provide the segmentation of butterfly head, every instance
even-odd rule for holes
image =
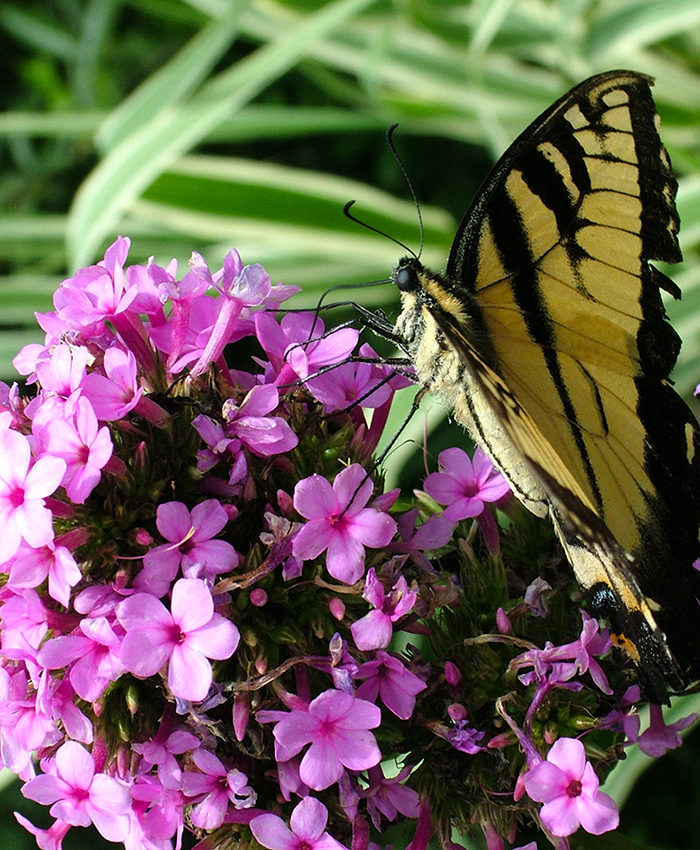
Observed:
[[[412,256],[406,256],[401,259],[392,274],[392,280],[401,293],[416,293],[422,288],[421,281],[421,276],[425,274],[424,268],[418,259]]]

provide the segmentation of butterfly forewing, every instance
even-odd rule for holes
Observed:
[[[456,413],[489,450],[524,502],[538,513],[546,503],[580,581],[602,613],[613,619],[642,666],[654,667],[651,688],[659,699],[661,677],[674,684],[699,674],[700,576],[691,565],[697,556],[700,507],[698,436],[694,417],[667,381],[680,344],[666,320],[659,287],[678,295],[677,287],[648,264],[650,260],[679,261],[676,183],[657,130],[658,121],[648,78],[632,72],[609,72],[586,81],[561,98],[521,135],[492,171],[457,231],[444,278],[416,267],[419,291],[403,293],[404,309],[396,328],[407,338],[421,379],[455,406]]]

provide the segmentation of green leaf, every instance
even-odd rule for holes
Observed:
[[[303,19],[276,41],[266,44],[208,83],[189,101],[178,108],[169,107],[156,113],[151,119],[115,146],[81,186],[71,210],[67,238],[71,262],[78,266],[92,259],[99,246],[116,225],[120,216],[151,181],[168,167],[179,155],[199,142],[224,119],[247,103],[257,94],[286,71],[306,53],[313,43],[376,0],[336,0],[323,6],[318,12]]]

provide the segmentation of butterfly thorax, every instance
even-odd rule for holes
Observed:
[[[493,407],[493,396],[483,391],[483,381],[498,382],[504,393],[508,393],[492,364],[493,355],[479,331],[478,308],[468,293],[454,294],[450,278],[429,271],[416,258],[408,257],[400,261],[392,276],[401,294],[402,309],[395,327],[395,333],[403,340],[407,352],[415,367],[419,380],[430,393],[439,397],[453,413],[456,420],[468,430],[473,439],[487,450],[496,465],[506,477],[520,501],[537,516],[546,516],[547,506],[543,490],[530,474],[522,457],[503,427],[503,418]],[[464,357],[466,347],[470,356]]]

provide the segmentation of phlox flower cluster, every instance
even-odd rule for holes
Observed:
[[[410,385],[410,369],[389,368],[351,326],[327,331],[319,314],[279,310],[295,288],[272,283],[261,265],[245,265],[233,250],[216,273],[196,253],[181,277],[175,263],[126,265],[130,241],[119,237],[97,265],[80,270],[56,291],[53,311],[38,315],[45,342],[24,347],[14,360],[27,388],[0,386],[0,760],[22,780],[24,796],[48,807],[53,823],[45,830],[16,814],[43,849],[59,850],[70,829],[89,827],[129,850],[240,846],[273,850],[362,850],[387,844],[386,829],[419,850],[434,836],[452,849],[454,830],[482,829],[490,848],[518,842],[526,829],[540,829],[560,848],[578,827],[596,834],[616,827],[618,810],[598,786],[626,743],[635,742],[656,756],[679,743],[680,723],[667,728],[656,706],[649,729],[640,732],[633,672],[611,649],[606,633],[571,601],[573,581],[547,527],[523,516],[509,499],[507,484],[479,449],[471,458],[460,447],[443,451],[420,491],[386,490],[373,460],[396,391]]]

